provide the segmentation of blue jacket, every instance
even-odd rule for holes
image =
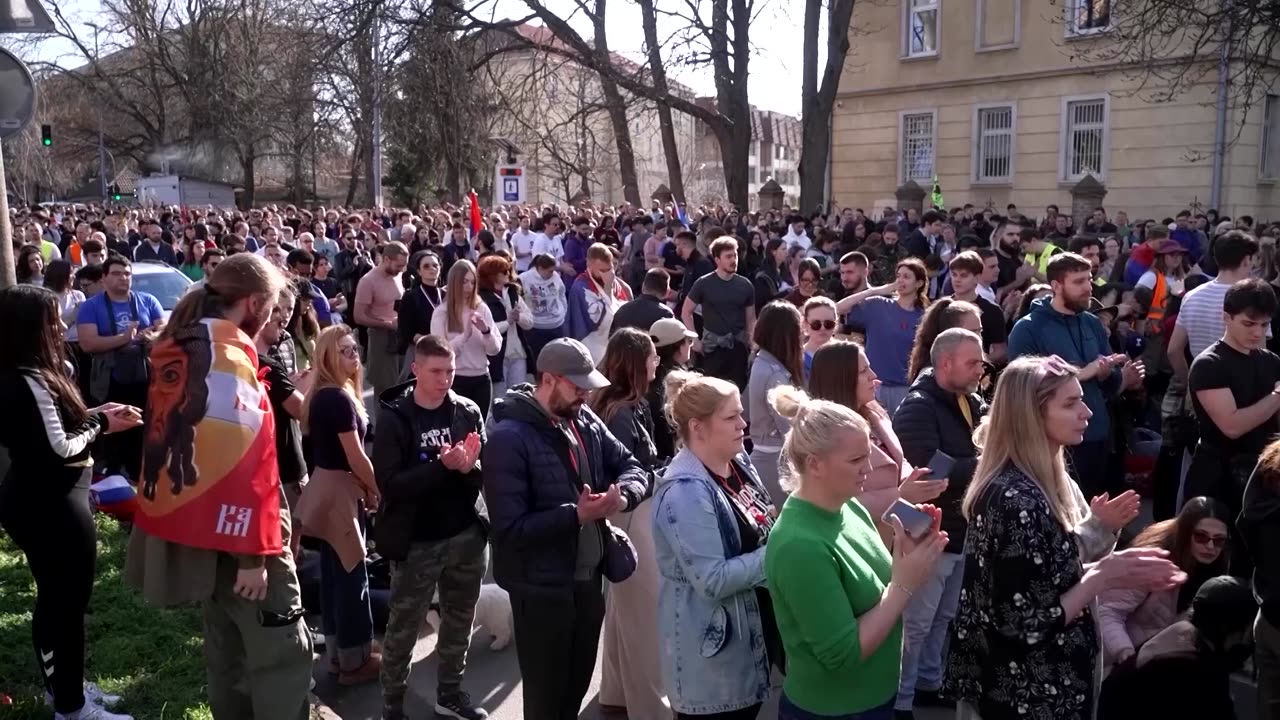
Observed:
[[[524,384],[514,387],[494,403],[487,441],[482,451],[483,490],[490,518],[495,581],[508,592],[566,596],[571,595],[580,529],[576,507],[582,486],[570,460],[570,444],[532,395],[532,385]],[[599,418],[584,405],[574,423],[583,442],[590,467],[592,491],[603,492],[616,482],[626,502],[625,512],[633,510],[649,492],[649,475],[636,459],[613,436]],[[598,521],[603,536],[607,532],[603,521]]]
[[[685,448],[671,460],[654,495],[652,517],[659,590],[657,614],[662,674],[673,711],[701,715],[739,710],[767,700],[770,694],[770,665],[765,648],[763,625],[755,588],[765,585],[765,546],[743,555],[735,511],[710,477],[703,463]],[[744,477],[766,493],[749,459],[744,453],[734,460]]]
[[[1073,315],[1065,315],[1052,308],[1052,296],[1033,301],[1031,312],[1016,323],[1009,337],[1008,352],[1010,360],[1026,355],[1048,356],[1057,355],[1075,367],[1082,367],[1102,356],[1111,353],[1105,330],[1100,320],[1093,313],[1084,312]],[[1110,435],[1110,417],[1106,406],[1108,398],[1119,392],[1122,380],[1119,368],[1113,368],[1106,377],[1082,382],[1084,401],[1093,413],[1084,437],[1085,442],[1109,440]]]

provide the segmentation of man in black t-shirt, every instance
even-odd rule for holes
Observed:
[[[480,407],[450,389],[454,378],[454,353],[446,339],[427,334],[417,341],[412,365],[414,380],[382,392],[372,459],[377,483],[384,499],[374,531],[378,552],[392,562],[390,612],[383,644],[382,684],[385,720],[403,720],[405,696],[413,651],[434,593],[439,590],[441,623],[436,648],[439,659],[435,713],[463,720],[480,720],[488,715],[472,703],[462,684],[476,606],[487,565],[488,515],[481,492],[482,480],[479,458],[485,435]]]
[[[1280,430],[1280,358],[1265,348],[1267,330],[1277,306],[1276,294],[1268,283],[1258,278],[1236,282],[1227,292],[1223,302],[1227,325],[1223,338],[1208,347],[1192,362],[1188,377],[1188,386],[1199,428],[1200,440],[1187,475],[1183,497],[1209,496],[1226,503],[1231,518],[1237,517],[1242,505],[1243,489],[1260,453]],[[1242,543],[1234,543],[1231,573],[1246,576],[1249,565]]]
[[[981,313],[983,349],[991,363],[1001,365],[1005,362],[1008,330],[1004,314],[999,306],[983,297],[977,292],[979,280],[985,270],[983,258],[975,252],[966,250],[952,258],[949,264],[950,277],[953,290],[952,299],[965,301],[976,305]]]
[[[737,274],[738,242],[730,237],[720,237],[711,244],[710,251],[715,263],[715,269],[695,281],[681,307],[681,318],[690,331],[698,333],[694,318],[695,305],[702,305],[702,323],[700,339],[694,342],[694,351],[701,353],[700,367],[705,374],[726,379],[745,389],[747,378],[747,363],[751,338],[755,322],[755,289],[751,281]]]
[[[285,329],[290,320],[295,298],[289,289],[282,291],[269,320],[259,332],[255,339],[258,354],[259,368],[266,368],[266,383],[274,417],[277,460],[281,482],[293,522],[294,531],[291,535],[294,555],[298,555],[298,545],[301,538],[300,524],[296,517],[296,507],[307,478],[307,467],[303,453],[299,421],[302,415],[303,398],[310,383],[310,372],[297,373],[292,339]]]

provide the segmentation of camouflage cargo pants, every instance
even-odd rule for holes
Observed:
[[[392,563],[389,617],[383,644],[383,663],[380,678],[386,705],[393,708],[402,707],[414,649],[434,594],[438,586],[441,621],[436,647],[438,658],[437,695],[459,688],[463,677],[473,624],[476,604],[487,566],[487,540],[478,525],[446,540],[412,543],[406,560]]]

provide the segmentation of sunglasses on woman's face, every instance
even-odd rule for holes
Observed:
[[[837,324],[835,320],[813,320],[808,323],[812,331],[826,330],[831,331],[835,329]]]
[[[1193,539],[1197,544],[1206,545],[1210,545],[1216,548],[1222,548],[1226,546],[1229,538],[1225,535],[1214,535],[1204,531],[1198,530],[1193,530]]]

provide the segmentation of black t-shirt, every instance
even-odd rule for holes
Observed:
[[[1003,310],[996,304],[979,295],[973,302],[980,310],[981,316],[983,351],[989,351],[992,345],[1006,343],[1008,338],[1008,328]]]
[[[338,282],[334,277],[330,276],[323,279],[311,279],[312,285],[320,290],[326,298],[331,299],[341,292],[341,290]]]
[[[440,490],[434,491],[419,504],[415,517],[413,539],[417,541],[434,541],[454,537],[476,522],[474,509],[479,489],[466,483],[461,475],[447,469],[443,471],[450,476]],[[454,409],[451,403],[445,402],[436,408],[429,409],[413,404],[413,420],[417,443],[417,461],[421,463],[438,461],[441,447],[458,443],[466,438],[451,438]]]
[[[1188,383],[1202,441],[1230,456],[1260,453],[1280,430],[1280,425],[1274,415],[1258,426],[1234,440],[1226,437],[1211,420],[1201,404],[1196,393],[1209,389],[1230,388],[1238,410],[1251,406],[1271,393],[1280,378],[1280,357],[1267,350],[1259,349],[1246,354],[1234,349],[1222,339],[1211,345],[1191,362]]]
[[[283,405],[296,391],[282,362],[276,357],[264,353],[259,355],[260,367],[268,368],[265,379],[268,387],[268,396],[272,406],[275,426],[275,438],[280,479],[283,484],[300,483],[306,474],[306,465],[303,455],[300,426],[297,420],[291,416]]]
[[[1004,287],[1015,281],[1018,269],[1025,263],[1023,255],[1019,253],[1011,257],[1006,257],[1003,253],[997,252],[996,254],[998,262],[998,287]]]
[[[707,331],[719,335],[726,335],[746,330],[746,307],[754,308],[755,292],[753,284],[745,278],[735,274],[730,276],[728,280],[722,279],[715,271],[698,278],[687,296],[692,303],[702,305],[703,328]]]
[[[347,471],[351,469],[339,436],[347,432],[356,432],[359,440],[363,444],[367,422],[358,412],[352,398],[342,389],[335,387],[324,387],[315,391],[311,399],[308,416],[309,438],[316,467],[330,470]]]

